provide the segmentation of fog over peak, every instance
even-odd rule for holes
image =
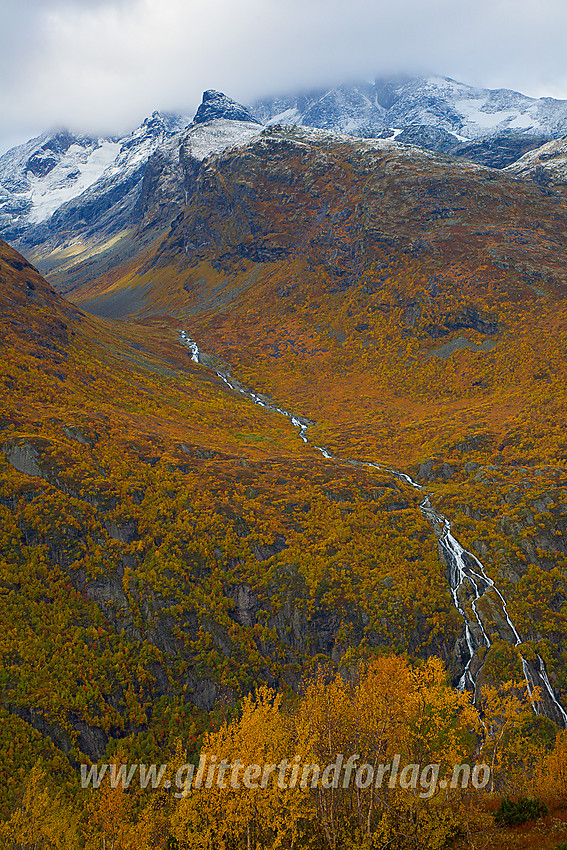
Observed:
[[[564,61],[567,4],[562,0],[401,0],[394,4],[380,0],[352,0],[349,6],[338,0],[226,0],[55,0],[3,0],[0,39],[0,152],[52,126],[63,126],[89,133],[124,133],[156,109],[181,111],[193,115],[205,89],[219,89],[243,104],[259,97],[334,85],[342,81],[368,79],[385,73],[430,71],[480,86],[512,88],[533,96],[567,97],[567,71]]]

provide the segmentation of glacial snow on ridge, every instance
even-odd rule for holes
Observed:
[[[567,184],[567,135],[562,138],[548,142],[535,150],[528,152],[514,163],[508,166],[505,171],[525,179],[530,179],[544,185],[550,184]]]
[[[29,221],[40,222],[49,217],[60,204],[81,193],[90,185],[97,180],[115,156],[119,146],[109,139],[96,139],[84,136],[76,136],[65,130],[58,130],[50,133],[45,133],[5,153],[0,159],[0,226],[2,230],[24,226]]]
[[[72,145],[57,165],[44,177],[37,177],[33,175],[28,178],[30,184],[29,197],[32,204],[28,219],[30,223],[39,223],[48,219],[64,203],[81,194],[98,180],[115,159],[120,149],[120,144],[101,138],[97,147],[86,149],[77,144]]]

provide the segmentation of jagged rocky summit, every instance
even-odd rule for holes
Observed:
[[[396,75],[377,79],[373,82],[359,82],[334,88],[259,100],[251,106],[253,114],[265,124],[298,124],[370,138],[393,138],[397,141],[438,152],[468,159],[489,167],[504,168],[517,160],[525,153],[567,132],[567,101],[550,98],[533,98],[508,89],[493,90],[470,86],[447,77],[435,75],[421,76]]]
[[[536,183],[542,186],[550,186],[564,190],[567,185],[567,134],[559,139],[551,141],[528,153],[519,160],[508,166],[507,172]]]
[[[186,115],[170,115],[156,111],[142,122],[138,128],[123,138],[93,138],[76,136],[65,129],[47,133],[7,152],[0,160],[0,235],[29,254],[30,247],[48,245],[53,247],[79,237],[99,241],[141,225],[152,202],[156,173],[172,172],[173,178],[166,187],[163,214],[175,213],[183,200],[201,161],[211,153],[217,153],[259,131],[261,126],[248,110],[222,93],[210,90],[206,92],[192,122]]]
[[[0,235],[9,241],[17,242],[31,231],[37,233],[36,244],[46,238],[49,229],[47,223],[64,208],[66,212],[55,221],[60,230],[68,230],[102,216],[108,210],[118,204],[130,210],[133,205],[132,191],[141,180],[146,162],[157,147],[189,123],[187,116],[164,114],[156,111],[135,130],[124,137],[93,137],[76,135],[64,129],[48,132],[9,151],[0,158]]]
[[[214,90],[208,90],[203,93],[202,102],[198,108],[193,120],[194,125],[218,119],[224,119],[234,121],[243,121],[253,123],[260,123],[247,108],[228,97],[224,93]]]

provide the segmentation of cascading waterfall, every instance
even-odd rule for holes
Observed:
[[[466,550],[452,534],[449,520],[432,507],[429,495],[425,494],[420,504],[421,511],[433,527],[448,570],[450,589],[454,604],[464,620],[464,637],[467,653],[464,669],[458,684],[459,689],[471,688],[475,697],[477,688],[476,677],[470,669],[480,647],[491,648],[492,642],[478,608],[479,601],[490,594],[497,599],[503,625],[499,628],[499,635],[517,648],[522,644],[521,638],[508,613],[505,599],[476,556]],[[528,692],[531,698],[535,688],[539,688],[539,699],[533,703],[534,713],[545,714],[561,726],[567,727],[567,713],[556,698],[542,658],[536,653],[537,666],[530,662],[518,651]],[[299,435],[304,443],[308,443],[306,432],[313,421],[290,413],[270,402],[266,397],[245,388],[228,373],[217,369],[216,374],[227,386],[265,409],[279,414],[287,418],[292,426],[299,429]],[[418,490],[423,492],[423,487],[415,482],[409,475],[372,463],[349,460],[343,461],[333,455],[325,447],[313,446],[326,459],[362,467],[371,467],[391,474]],[[180,341],[188,347],[195,362],[201,362],[199,346],[181,330]],[[472,593],[470,605],[473,616],[468,613],[459,594]]]
[[[475,651],[471,637],[471,631],[467,615],[460,603],[459,591],[467,582],[475,594],[471,602],[471,607],[485,647],[490,648],[492,641],[486,631],[478,610],[478,602],[484,595],[493,594],[498,599],[500,611],[505,625],[505,629],[500,628],[500,636],[517,647],[522,644],[522,640],[508,613],[506,600],[493,581],[486,573],[483,565],[474,554],[465,550],[452,534],[449,520],[432,509],[428,495],[419,506],[431,523],[435,530],[449,568],[451,591],[455,605],[465,620],[465,637],[469,653],[469,658],[459,684],[459,688],[465,688],[468,679],[476,697],[476,681],[469,670]],[[533,703],[534,713],[544,713],[560,724],[567,727],[567,714],[557,699],[548,677],[543,660],[540,655],[536,654],[537,668],[518,651],[529,695],[531,697],[535,688],[539,688],[540,699]],[[408,476],[404,475],[404,479],[418,489],[422,489]]]
[[[188,347],[191,353],[191,359],[195,362],[200,363],[200,350],[196,342],[187,336],[186,332],[183,330],[179,332],[180,338],[180,343]]]

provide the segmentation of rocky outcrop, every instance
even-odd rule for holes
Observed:
[[[89,179],[91,183],[101,174],[117,153],[118,147],[108,139],[98,139],[73,134],[66,130],[58,130],[51,133],[45,133],[25,144],[10,150],[0,158],[0,235],[7,239],[18,240],[31,228],[47,219],[56,208],[74,195],[80,195]],[[91,174],[91,178],[86,177],[87,172]]]
[[[25,164],[25,173],[30,173],[35,177],[40,178],[45,177],[60,161],[63,155],[68,152],[69,148],[74,144],[85,148],[91,145],[96,145],[96,140],[84,137],[78,137],[65,130],[57,132],[45,141],[38,149],[34,151]]]
[[[7,461],[19,472],[24,474],[33,476],[44,477],[39,462],[40,455],[36,448],[27,442],[22,444],[7,444],[1,447],[4,453]]]
[[[383,118],[385,111],[377,101],[374,92],[374,86],[370,83],[359,83],[348,86],[342,85],[325,93],[308,105],[302,113],[299,123],[303,125],[334,131],[346,131],[363,136],[384,125]]]
[[[65,236],[96,233],[99,239],[131,225],[130,217],[139,193],[146,163],[153,151],[188,123],[187,117],[154,112],[134,131],[121,139],[77,136],[63,130],[45,134],[6,153],[0,160],[0,234],[27,248],[52,241],[57,244],[65,241]]]
[[[468,263],[476,255],[479,265],[522,268],[522,275],[543,274],[538,238],[511,241],[505,237],[506,228],[533,230],[532,210],[537,206],[555,227],[564,212],[528,185],[524,189],[480,167],[399,145],[390,139],[361,140],[298,127],[274,126],[263,131],[244,145],[204,162],[194,184],[194,195],[185,209],[172,224],[171,230],[149,268],[183,260],[190,263],[207,256],[214,266],[229,272],[242,257],[260,263],[301,256],[311,269],[320,268],[333,278],[332,291],[343,291],[357,284],[371,263],[386,268],[396,254],[427,255],[442,268],[442,257],[466,250]],[[500,332],[500,323],[472,302],[447,312],[436,294],[444,285],[432,279],[428,296],[421,303],[400,303],[409,329],[422,323],[431,337],[444,336],[461,329],[472,329],[487,335]],[[557,256],[549,251],[545,258],[553,267],[552,276],[565,274]],[[493,214],[494,210],[493,226],[488,231],[487,222]],[[458,244],[451,239],[452,232],[458,233]],[[511,198],[503,204],[503,194]]]
[[[250,124],[260,123],[309,126],[368,138],[396,137],[399,142],[461,157],[495,168],[503,168],[518,159],[523,153],[567,131],[567,103],[549,98],[534,99],[510,90],[492,90],[476,88],[442,76],[395,76],[339,85],[332,88],[259,101],[249,108],[214,90],[205,91],[192,126],[202,126],[219,120]],[[89,138],[61,130],[45,134],[6,153],[0,160],[0,234],[27,249],[38,246],[48,249],[68,241],[68,235],[101,240],[139,224],[152,201],[151,190],[170,155],[169,140],[188,125],[188,117],[155,112],[126,137]],[[543,186],[547,171],[541,169],[533,175]],[[191,186],[182,180],[183,198]],[[166,204],[163,210],[164,217],[174,211]],[[147,167],[150,157],[157,151],[156,161]]]
[[[69,732],[62,727],[60,723],[51,721],[44,716],[42,712],[29,708],[18,706],[8,706],[8,710],[26,722],[44,737],[49,738],[57,748],[70,757],[72,750],[75,754],[78,750],[95,760],[100,759],[105,754],[109,736],[102,728],[93,725],[89,725],[75,717],[74,724],[75,737],[73,741]],[[112,729],[111,735],[119,734],[119,729]],[[73,758],[74,766],[78,767]]]
[[[243,144],[257,135],[263,129],[252,119],[239,119],[217,118],[202,124],[192,124],[183,131],[171,137],[154,152],[147,162],[139,193],[133,211],[131,224],[135,224],[142,232],[166,232],[171,223],[192,198],[203,161],[209,156],[218,154],[236,144]]]
[[[501,329],[500,323],[493,317],[473,306],[467,305],[456,311],[446,315],[440,316],[438,322],[426,326],[425,330],[431,337],[436,338],[446,336],[457,330],[466,329],[473,329],[480,333],[489,335],[498,333]]]
[[[459,141],[456,136],[442,128],[432,126],[416,124],[411,124],[395,137],[398,143],[402,143],[416,145],[423,148],[441,153],[450,154],[459,146]]]
[[[564,191],[567,184],[567,135],[557,140],[550,141],[535,150],[528,152],[506,169],[507,173],[532,181],[543,188],[552,187]]]

